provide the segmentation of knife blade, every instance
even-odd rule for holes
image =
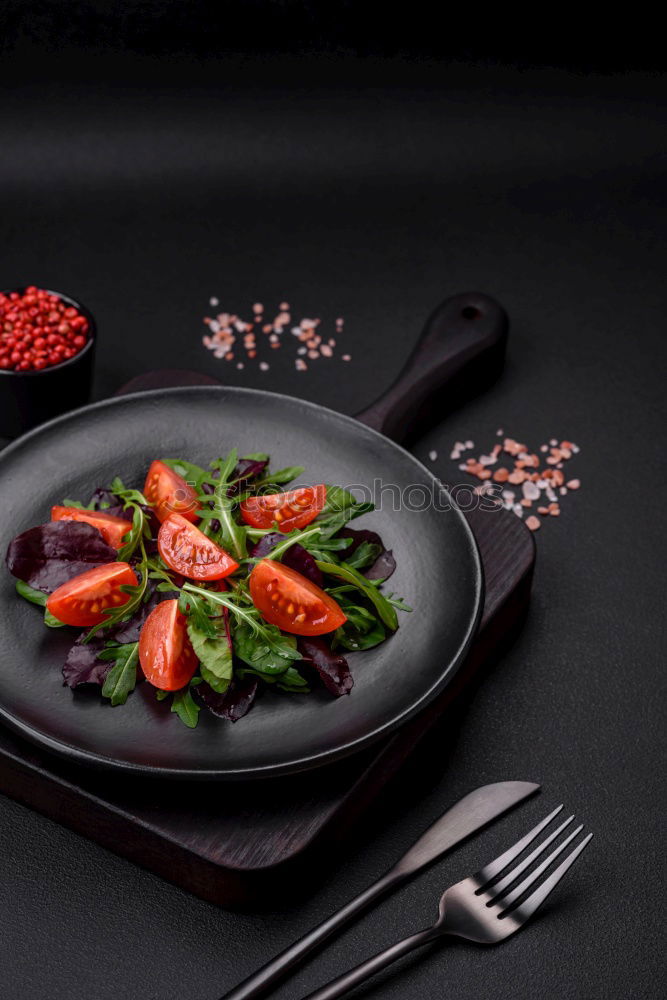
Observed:
[[[520,781],[508,781],[482,786],[464,796],[435,821],[386,874],[349,903],[280,954],[222,998],[222,1000],[251,1000],[263,996],[307,955],[333,934],[369,907],[372,903],[461,842],[536,792],[541,787],[535,783]]]
[[[392,871],[405,875],[413,874],[462,841],[537,791],[540,786],[532,782],[511,781],[495,783],[479,787],[463,797],[430,826],[393,867]]]

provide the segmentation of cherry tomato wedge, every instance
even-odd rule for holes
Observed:
[[[149,615],[142,628],[139,639],[139,661],[146,679],[157,688],[167,691],[175,691],[185,686],[194,675],[198,661],[186,632],[186,618],[180,610],[176,598],[160,602]]]
[[[125,562],[113,562],[96,567],[74,577],[56,589],[48,598],[46,604],[48,611],[61,622],[70,625],[84,626],[95,625],[105,621],[107,616],[102,613],[105,609],[119,607],[128,601],[130,595],[120,589],[123,585],[137,586],[138,580],[132,568]]]
[[[196,523],[199,519],[197,511],[197,491],[161,460],[155,460],[150,465],[145,482],[143,492],[150,505],[154,508],[159,520],[164,521],[171,513],[179,513],[189,521]]]
[[[322,483],[313,487],[305,487],[288,492],[248,498],[240,504],[241,514],[245,523],[256,528],[267,529],[277,522],[280,532],[287,533],[295,529],[300,530],[310,523],[323,508],[326,500],[326,487]]]
[[[215,580],[223,578],[238,569],[239,564],[223,549],[210,539],[194,525],[180,514],[171,514],[161,525],[158,535],[158,550],[165,563],[174,571],[193,580]]]
[[[110,545],[117,549],[121,548],[123,544],[123,537],[131,530],[131,524],[127,519],[107,514],[102,511],[83,510],[78,508],[59,506],[55,505],[51,510],[51,521],[78,521],[90,524],[99,530],[104,540]]]
[[[323,590],[296,571],[274,560],[264,559],[255,566],[249,578],[250,593],[255,606],[266,620],[287,632],[299,635],[319,635],[333,631],[347,620],[345,615],[335,600]]]

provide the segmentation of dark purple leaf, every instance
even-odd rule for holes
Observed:
[[[369,579],[377,579],[386,580],[392,575],[396,568],[396,562],[392,550],[384,550],[373,564],[362,572]]]
[[[94,510],[99,511],[131,521],[132,519],[132,510],[125,510],[122,503],[119,499],[110,489],[97,487],[91,497],[91,502]]]
[[[251,480],[256,478],[264,472],[268,464],[268,460],[245,459],[241,459],[238,463],[231,477],[232,480],[239,480],[232,485],[228,491],[228,495],[232,496],[240,492]]]
[[[216,716],[235,722],[247,714],[254,702],[258,687],[258,679],[251,677],[242,678],[236,678],[232,681],[227,691],[221,694],[217,693],[204,681],[193,689],[206,707]]]
[[[318,637],[299,637],[297,641],[297,647],[302,656],[304,662],[315,669],[326,688],[335,696],[341,696],[349,693],[353,686],[354,682],[346,659],[343,655],[333,652],[324,640]]]
[[[281,562],[307,578],[321,588],[323,585],[323,576],[317,565],[313,556],[303,547],[296,542],[282,554]],[[272,532],[261,537],[249,550],[250,556],[254,558],[263,558],[269,554],[272,548],[280,542],[285,540],[285,536],[279,533]]]
[[[386,549],[380,535],[376,532],[366,529],[357,530],[345,527],[338,532],[337,537],[352,538],[352,544],[340,554],[343,561],[350,555],[364,542],[380,546],[382,551],[374,563],[361,572],[369,579],[388,579],[396,569],[396,563],[391,550]]]
[[[8,547],[6,562],[11,573],[31,586],[48,594],[73,577],[102,564],[116,561],[118,552],[104,541],[99,531],[90,524],[73,521],[58,521],[31,528],[14,538]]]
[[[113,663],[109,661],[98,660],[98,654],[104,648],[105,640],[100,638],[93,638],[87,645],[81,641],[86,633],[82,633],[71,648],[62,669],[65,684],[71,688],[86,684],[103,685],[106,676]]]

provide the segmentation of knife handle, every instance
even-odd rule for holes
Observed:
[[[357,415],[357,419],[398,442],[407,443],[462,401],[474,395],[496,378],[502,369],[508,330],[508,318],[503,308],[492,298],[481,293],[471,292],[449,297],[430,316],[418,341],[397,379],[385,393],[369,407]]]
[[[223,997],[221,1000],[251,1000],[263,996],[312,951],[392,888],[402,881],[406,876],[392,870],[326,920],[281,953]]]

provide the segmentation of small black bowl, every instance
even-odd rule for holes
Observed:
[[[96,340],[96,324],[90,311],[78,301],[61,292],[48,290],[50,294],[55,295],[69,306],[75,307],[89,321],[87,344],[73,357],[38,371],[19,372],[0,369],[0,436],[15,437],[33,427],[61,413],[85,404],[89,400]],[[6,294],[24,289],[10,289]]]

